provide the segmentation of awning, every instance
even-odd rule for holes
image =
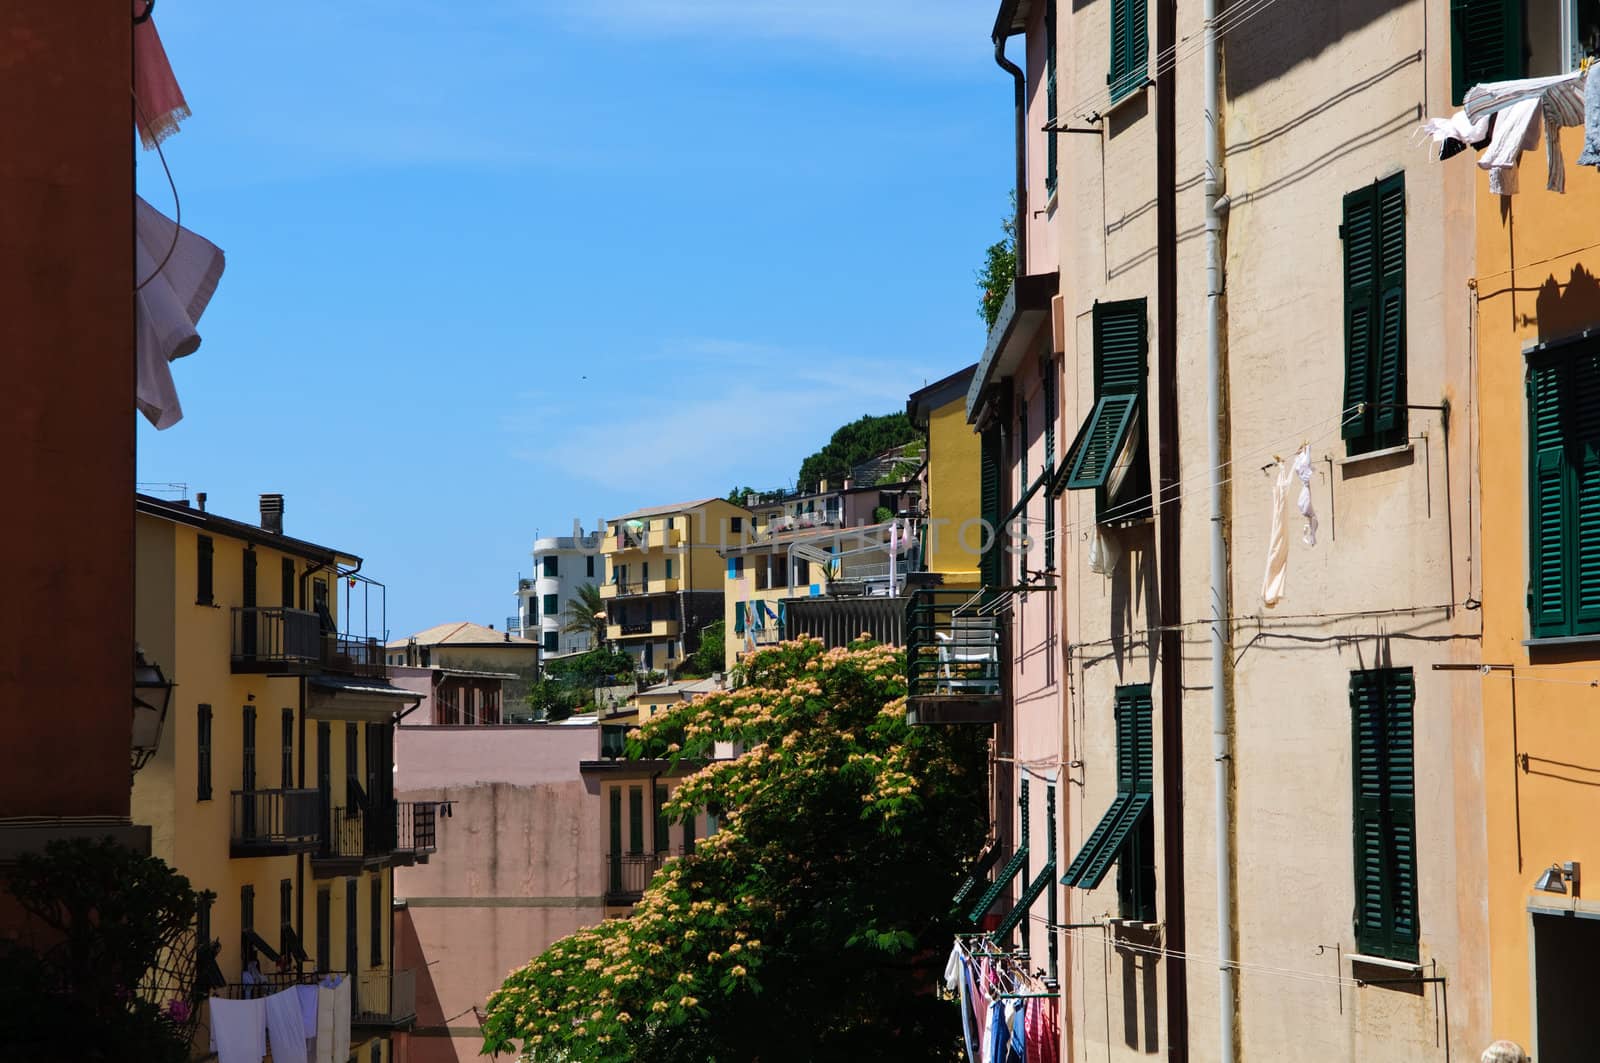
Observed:
[[[1048,317],[1052,299],[1059,290],[1059,273],[1017,277],[1003,304],[994,325],[989,332],[987,345],[969,386],[966,403],[968,423],[979,423],[985,404],[985,394],[991,384],[1011,377],[1031,349],[1031,342],[1038,328]]]
[[[393,686],[381,679],[348,678],[321,675],[309,678],[306,717],[315,720],[347,720],[371,722],[388,722],[405,704],[419,704],[425,695],[418,692]]]

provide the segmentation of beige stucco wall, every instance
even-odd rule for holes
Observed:
[[[1457,884],[1484,879],[1477,694],[1431,664],[1478,660],[1477,617],[1458,606],[1467,599],[1470,457],[1459,415],[1447,439],[1437,412],[1411,411],[1409,453],[1345,465],[1338,429],[1343,377],[1341,197],[1397,170],[1406,170],[1409,401],[1469,409],[1466,278],[1471,272],[1472,167],[1439,167],[1410,139],[1421,114],[1447,109],[1449,17],[1446,5],[1354,3],[1334,5],[1278,0],[1226,35],[1223,121],[1227,153],[1226,344],[1229,468],[1225,473],[1232,602],[1232,676],[1235,941],[1241,962],[1236,1021],[1241,1059],[1437,1059],[1435,995],[1339,986],[1332,946],[1354,951],[1349,672],[1381,661],[1415,669],[1421,957],[1449,980],[1449,1036],[1460,1057],[1482,1050],[1488,1030],[1482,899]],[[1156,697],[1156,810],[1163,800],[1161,714],[1178,710],[1183,720],[1189,1049],[1193,1060],[1217,1059],[1219,1018],[1236,1008],[1218,1000],[1214,790],[1208,641],[1208,556],[1201,98],[1198,8],[1179,6],[1178,39],[1191,41],[1177,67],[1178,379],[1157,382],[1155,91],[1136,93],[1103,118],[1103,136],[1061,136],[1061,186],[1070,193],[1052,222],[1057,245],[1041,242],[1030,269],[1038,273],[1059,247],[1068,334],[1057,448],[1063,451],[1093,406],[1091,312],[1096,300],[1146,298],[1150,324],[1151,422],[1163,387],[1179,396],[1180,517],[1185,704],[1161,705],[1153,524],[1122,532],[1123,563],[1110,579],[1088,571],[1086,534],[1093,526],[1093,492],[1068,493],[1058,520],[1069,694],[1059,693],[1056,718],[1027,707],[1028,684],[1018,682],[1017,757],[1048,751],[1063,714],[1074,785],[1061,788],[1064,866],[1109,805],[1115,786],[1113,695],[1118,684],[1151,682]],[[1133,1059],[1168,1047],[1164,963],[1105,949],[1097,930],[1068,935],[1070,1059]],[[1311,443],[1321,534],[1315,549],[1292,537],[1288,596],[1275,612],[1264,611],[1259,594],[1270,517],[1271,481],[1260,467]],[[1104,98],[1110,4],[1061,5],[1061,114],[1082,126],[1073,104]],[[1117,910],[1114,874],[1096,892],[1070,891],[1064,922],[1086,922]],[[1025,604],[1017,621],[1019,663],[1048,636]],[[1158,894],[1165,824],[1156,816]],[[1150,425],[1153,481],[1160,438]]]

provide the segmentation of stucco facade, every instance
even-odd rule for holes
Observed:
[[[589,631],[566,631],[568,604],[574,600],[580,587],[585,585],[600,586],[605,566],[600,553],[600,533],[580,536],[542,537],[535,541],[532,553],[534,569],[531,577],[521,581],[518,594],[522,636],[539,643],[544,656],[581,652],[593,648]]]
[[[1469,293],[1478,377],[1477,432],[1481,455],[1481,544],[1474,554],[1480,574],[1484,633],[1481,663],[1490,670],[1456,675],[1457,685],[1481,693],[1489,860],[1486,884],[1474,892],[1487,909],[1493,984],[1493,1034],[1517,1040],[1539,1061],[1590,1058],[1597,1042],[1585,1003],[1595,995],[1593,960],[1600,941],[1600,908],[1585,900],[1581,872],[1600,867],[1600,790],[1600,730],[1595,721],[1593,683],[1600,675],[1595,643],[1573,628],[1577,641],[1562,641],[1560,628],[1538,617],[1543,586],[1538,531],[1551,515],[1540,512],[1546,450],[1536,432],[1535,372],[1541,398],[1546,373],[1592,368],[1597,345],[1584,334],[1600,323],[1600,268],[1594,210],[1600,205],[1600,178],[1588,167],[1568,167],[1565,196],[1546,191],[1524,173],[1521,195],[1493,196],[1478,173],[1476,270]],[[1598,446],[1592,411],[1578,392],[1557,422],[1569,433],[1564,454],[1581,470],[1591,466]],[[1597,563],[1592,539],[1555,515],[1551,533],[1572,548],[1574,566],[1556,580],[1586,596],[1587,572]],[[1536,888],[1543,871],[1572,861],[1579,865],[1579,883],[1556,879],[1564,894]],[[1582,130],[1567,129],[1559,142],[1568,161],[1578,156]]]

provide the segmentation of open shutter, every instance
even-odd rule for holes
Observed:
[[[1377,322],[1376,188],[1367,187],[1344,196],[1342,234],[1344,246],[1345,351],[1345,386],[1341,419],[1343,439],[1360,439],[1372,435],[1374,421],[1372,405],[1374,392],[1373,367]]]
[[[1405,404],[1407,398],[1405,366],[1405,193],[1403,172],[1381,181],[1376,190],[1377,282],[1378,328],[1377,332],[1374,426],[1377,432],[1397,431],[1403,435],[1407,424]]]
[[[1126,442],[1128,434],[1136,419],[1139,397],[1135,394],[1120,393],[1107,395],[1099,399],[1087,425],[1080,445],[1075,447],[1074,463],[1064,487],[1069,490],[1097,488],[1105,485]]]
[[[1524,77],[1523,44],[1523,3],[1519,0],[1451,0],[1452,59],[1452,101],[1459,106],[1472,85]]]
[[[1570,634],[1567,602],[1569,544],[1565,532],[1568,476],[1561,411],[1563,367],[1561,363],[1530,364],[1527,378],[1530,472],[1529,584],[1528,603],[1531,636],[1546,637]]]
[[[1047,861],[1040,873],[1028,884],[1015,905],[1007,914],[991,935],[991,941],[998,943],[1018,925],[1027,914],[1031,906],[1035,902],[1045,889],[1053,884],[1056,867],[1053,859]]]
[[[994,880],[980,897],[978,902],[968,915],[969,921],[976,924],[985,916],[1019,872],[1028,859],[1028,849],[1025,843],[1016,849],[1012,856]]]
[[[1383,672],[1385,698],[1384,707],[1386,813],[1389,843],[1390,924],[1393,950],[1389,954],[1392,959],[1417,960],[1419,937],[1417,859],[1415,813],[1414,720],[1414,679],[1410,668]]]
[[[980,502],[982,518],[989,530],[988,538],[990,548],[981,555],[979,568],[982,582],[985,587],[996,587],[1000,585],[1000,569],[1002,554],[999,544],[1000,525],[1000,436],[997,427],[984,430],[981,439],[980,487]]]
[[[1351,674],[1350,691],[1353,730],[1354,854],[1355,880],[1355,933],[1358,950],[1365,954],[1387,956],[1393,943],[1386,854],[1383,796],[1385,783],[1382,693],[1377,672],[1359,671]]]
[[[1571,546],[1570,560],[1575,577],[1573,581],[1573,635],[1600,634],[1600,354],[1585,353],[1575,357],[1571,366],[1571,421],[1568,433],[1570,459],[1572,463],[1573,527],[1567,538]]]

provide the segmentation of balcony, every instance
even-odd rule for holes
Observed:
[[[276,856],[315,851],[321,844],[320,792],[314,789],[231,791],[230,856],[237,857]]]
[[[318,613],[282,607],[249,606],[232,608],[231,671],[235,674],[263,674],[271,676],[294,676],[324,672],[366,678],[386,678],[382,644],[374,637],[325,633]]]
[[[604,902],[607,906],[631,905],[638,902],[644,890],[669,857],[681,854],[681,850],[664,850],[652,852],[611,853],[606,855],[606,886]]]
[[[437,823],[441,802],[393,802],[379,804],[357,797],[354,803],[330,808],[318,818],[319,838],[313,852],[312,865],[314,875],[322,878],[356,874],[363,870],[390,864],[405,866],[426,861],[437,849]]]
[[[622,624],[610,624],[607,628],[607,640],[637,637],[648,637],[669,638],[678,636],[681,626],[679,620],[665,619]]]
[[[394,849],[395,863],[400,866],[408,866],[418,863],[427,863],[430,855],[437,851],[437,820],[439,809],[439,802],[398,802],[396,807],[397,827],[396,843]]]
[[[682,588],[682,581],[676,577],[645,580],[616,581],[600,585],[601,599],[611,599],[621,597],[652,595],[678,593]]]
[[[351,1009],[352,1029],[373,1030],[390,1030],[409,1027],[416,1019],[415,994],[415,973],[413,969],[403,968],[391,970],[378,969],[360,971],[352,988]]]
[[[989,602],[986,592],[958,588],[938,588],[913,591],[906,612],[906,636],[909,722],[914,724],[997,723],[1000,718],[1002,698],[999,645],[999,618],[987,609]]]
[[[665,529],[657,529],[626,531],[619,535],[608,535],[602,540],[601,549],[602,554],[613,554],[675,548],[682,543],[682,530],[677,528]]]

